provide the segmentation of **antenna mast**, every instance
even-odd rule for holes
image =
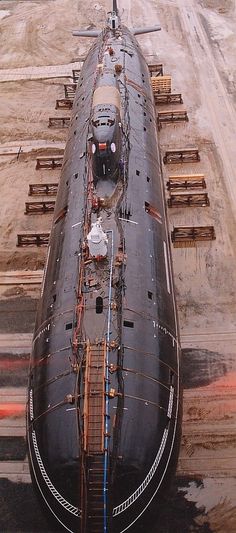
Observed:
[[[113,0],[113,11],[117,16],[118,14],[117,0]]]

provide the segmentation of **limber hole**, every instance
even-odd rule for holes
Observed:
[[[134,322],[126,320],[125,319],[123,323],[124,327],[134,328]]]
[[[99,296],[99,297],[96,298],[96,312],[97,314],[101,314],[103,311],[103,298]]]

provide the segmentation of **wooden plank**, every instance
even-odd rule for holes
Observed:
[[[164,104],[181,104],[183,103],[182,94],[180,93],[155,93],[154,95],[155,103],[159,105]]]
[[[57,194],[58,187],[58,183],[49,183],[45,184],[30,184],[29,186],[29,190],[28,195],[31,196],[40,195],[44,195],[53,196]]]
[[[63,99],[58,99],[56,100],[56,104],[55,109],[67,109],[67,110],[72,108],[73,106],[73,100],[72,100],[68,98],[61,98]]]
[[[26,202],[25,205],[25,214],[29,215],[32,214],[39,214],[52,213],[54,210],[55,205],[55,201],[47,201],[45,202]]]
[[[151,79],[151,83],[154,96],[155,98],[155,94],[162,93],[171,93],[171,76],[167,75],[169,76],[164,76],[152,77]]]
[[[73,69],[72,71],[73,81],[74,83],[78,83],[80,75],[80,71],[81,73],[80,69]]]
[[[167,150],[163,159],[163,163],[166,164],[181,163],[196,162],[200,161],[200,157],[199,153],[198,148],[186,148],[182,149],[175,149]]]
[[[215,233],[214,226],[194,226],[196,227],[188,226],[182,226],[178,227],[175,227],[171,233],[171,239],[174,245],[177,246],[182,244],[185,246],[189,246],[195,245],[196,242],[201,241],[210,241],[215,239],[216,237]]]
[[[166,185],[168,190],[179,190],[198,189],[206,189],[206,183],[204,178],[191,178],[181,179],[176,177],[176,178],[169,179],[169,180]]]
[[[156,77],[163,76],[164,73],[163,68],[163,64],[149,64],[148,66],[151,77]]]
[[[30,271],[28,270],[20,270],[18,271],[13,271],[1,272],[0,275],[0,285],[14,285],[37,284],[42,282],[43,270]]]
[[[50,233],[48,232],[44,232],[46,233],[23,233],[17,234],[17,245],[18,247],[31,246],[35,246],[39,247],[42,246],[46,246],[48,245]]]
[[[158,119],[161,123],[162,122],[177,120],[188,120],[187,110],[172,110],[170,111],[162,111],[158,112]]]
[[[163,123],[174,123],[179,122],[188,121],[188,115],[186,110],[177,110],[173,111],[164,111],[158,112],[157,119],[158,129],[161,129]]]
[[[63,155],[57,155],[59,156],[54,155],[56,156],[45,156],[37,157],[36,162],[36,170],[41,169],[51,169],[60,168],[62,167],[63,159]]]
[[[77,86],[76,83],[71,83],[73,84],[65,84],[64,87],[65,94],[65,98],[68,98],[73,99],[75,95],[76,87]]]
[[[183,194],[171,194],[169,199],[167,201],[168,207],[172,208],[176,207],[205,207],[210,205],[208,194],[206,193],[196,194],[198,193],[192,194],[185,194],[181,193]]]
[[[70,121],[70,117],[49,117],[49,120],[48,127],[53,128],[65,128],[69,127]]]
[[[205,175],[202,173],[198,173],[196,174],[183,174],[169,175],[169,178],[170,180],[175,179],[184,181],[187,180],[191,180],[200,179],[204,178]]]

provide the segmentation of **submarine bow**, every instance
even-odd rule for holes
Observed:
[[[174,471],[180,436],[180,351],[169,242],[156,125],[155,109],[148,67],[133,33],[121,24],[115,0],[104,31],[94,31],[96,39],[83,64],[74,100],[71,121],[58,191],[39,306],[37,313],[30,367],[27,413],[27,436],[32,477],[46,507],[62,530],[77,533],[115,533],[149,531],[153,521],[153,517]]]

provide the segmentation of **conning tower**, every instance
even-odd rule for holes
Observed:
[[[103,58],[103,63],[98,65],[97,81],[92,103],[92,133],[93,137],[92,144],[92,153],[93,173],[95,181],[100,178],[116,178],[119,171],[119,167],[121,147],[121,106],[120,95],[112,61],[112,59],[115,53],[112,47],[108,45]]]

